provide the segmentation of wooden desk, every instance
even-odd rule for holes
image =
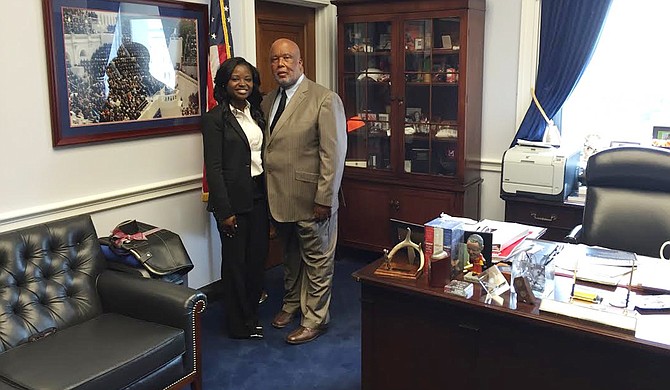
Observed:
[[[485,303],[478,285],[472,298],[466,299],[443,293],[440,288],[429,288],[425,280],[409,281],[375,276],[373,272],[379,264],[377,260],[352,275],[362,284],[362,390],[447,389],[665,389],[670,382],[665,371],[670,367],[670,315],[649,315],[639,318],[636,335],[630,335],[596,325],[539,312],[538,305],[519,304],[505,292],[503,306]],[[569,278],[556,277],[557,289],[572,285]]]

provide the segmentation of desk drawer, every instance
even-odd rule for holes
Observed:
[[[515,222],[548,228],[543,238],[553,240],[561,240],[577,225],[581,224],[582,220],[583,208],[579,206],[571,205],[567,205],[562,203],[554,204],[507,200],[505,216],[506,221]]]

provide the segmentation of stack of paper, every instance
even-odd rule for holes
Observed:
[[[504,250],[513,245],[519,243],[527,236],[531,233],[530,227],[522,224],[484,219],[475,226],[475,231],[488,232],[492,232],[492,250],[495,255],[500,255]]]
[[[590,282],[613,286],[627,284],[632,264],[636,254],[597,247],[591,247],[581,244],[577,245],[566,245],[562,251],[556,257],[554,261],[557,275],[572,277],[576,276],[577,279]],[[609,259],[605,256],[610,252],[613,258]]]
[[[507,259],[522,242],[527,238],[534,239],[538,239],[546,232],[546,228],[542,227],[486,219],[479,221],[467,218],[459,217],[453,217],[443,213],[441,218],[451,218],[459,221],[463,223],[463,227],[466,232],[481,233],[491,233],[492,246],[487,243],[488,240],[484,234],[481,234],[485,240],[485,246],[490,246],[491,248],[486,247],[483,253],[488,260],[489,256],[485,253],[489,248],[491,251],[491,258],[493,263]]]

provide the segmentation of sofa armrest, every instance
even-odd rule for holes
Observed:
[[[582,230],[582,224],[575,226],[567,236],[565,236],[563,241],[569,243],[576,244],[580,243],[581,236]]]
[[[199,316],[204,310],[207,302],[206,295],[199,291],[188,287],[154,279],[141,278],[135,275],[110,270],[106,270],[99,275],[97,281],[97,289],[104,311],[117,313],[143,320],[183,329],[184,330],[187,355],[184,361],[187,372],[195,371],[200,359],[199,330],[200,323]]]
[[[190,325],[190,319],[198,301],[206,302],[206,296],[202,292],[188,287],[154,279],[141,278],[135,275],[111,270],[107,270],[99,275],[97,283],[98,292],[101,298],[104,311],[109,312],[114,312],[132,317],[162,324],[174,327],[187,329]]]

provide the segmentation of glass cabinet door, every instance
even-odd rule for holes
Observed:
[[[457,17],[431,19],[409,20],[404,22],[404,106],[405,114],[403,130],[404,160],[404,172],[413,173],[453,176],[457,173],[459,131],[458,116],[458,86],[460,42],[460,23]]]
[[[390,118],[391,108],[390,103],[391,89],[391,22],[386,22],[344,23],[344,89],[343,94],[347,120],[348,144],[346,166],[373,169],[390,170],[392,166],[391,159],[391,123]]]

